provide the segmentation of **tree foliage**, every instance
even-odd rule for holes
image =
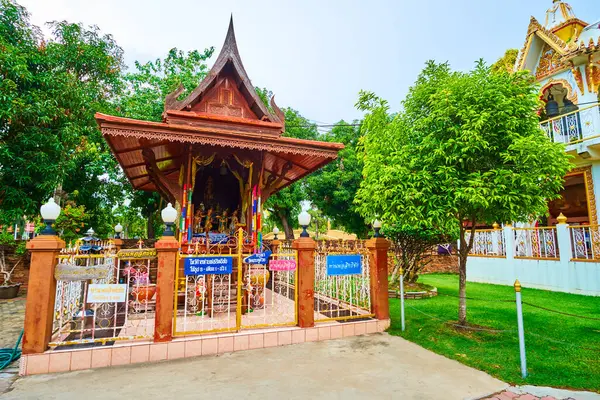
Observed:
[[[0,209],[0,221],[11,223],[25,215],[36,215],[41,202],[69,177],[87,167],[86,162],[90,149],[105,151],[105,147],[94,118],[94,111],[108,111],[111,106],[111,96],[119,90],[122,62],[122,51],[110,35],[103,35],[97,27],[86,28],[79,24],[72,24],[62,21],[49,23],[53,35],[45,42],[38,27],[31,25],[27,11],[12,0],[0,0]],[[77,184],[98,181],[92,170],[78,176],[86,181]],[[103,160],[113,166],[115,161]],[[105,165],[104,170],[111,169]]]
[[[162,121],[162,114],[164,110],[164,99],[181,85],[184,89],[179,98],[184,98],[202,81],[209,71],[206,62],[212,55],[215,49],[211,47],[201,52],[196,50],[185,52],[176,48],[171,49],[164,59],[159,58],[143,64],[136,61],[135,66],[135,71],[125,74],[123,78],[124,84],[124,89],[118,101],[118,113],[125,117],[151,121]],[[147,221],[147,236],[153,239],[156,228],[160,225],[160,217],[159,217],[161,201],[159,194],[155,192],[134,191],[130,206],[135,208]]]
[[[334,225],[342,227],[347,232],[354,233],[359,237],[365,238],[368,233],[368,228],[363,217],[359,214],[354,199],[362,178],[363,159],[357,155],[360,136],[360,131],[357,120],[350,124],[342,120],[335,124],[331,131],[327,132],[323,139],[330,142],[342,142],[346,147],[338,153],[338,159],[310,175],[306,181],[307,193],[310,200],[325,215],[331,219]]]
[[[301,181],[293,183],[289,186],[270,196],[264,204],[264,208],[268,210],[271,218],[279,222],[285,235],[286,239],[294,239],[294,234],[293,230],[297,225],[297,217],[301,210],[301,202],[307,198],[305,184]],[[285,136],[302,139],[317,140],[319,136],[317,126],[306,119],[297,111],[290,108],[284,109],[285,117]]]
[[[514,71],[519,51],[520,50],[514,49],[508,49],[503,56],[496,61],[491,67],[491,71],[495,73],[504,72],[512,73]]]
[[[459,323],[466,323],[466,258],[472,247],[475,225],[528,220],[547,213],[547,201],[557,198],[570,164],[563,145],[552,142],[540,128],[536,112],[540,105],[533,77],[526,73],[491,72],[490,68],[480,61],[472,72],[452,72],[447,64],[428,62],[403,104],[404,110],[396,115],[390,115],[388,104],[371,93],[362,92],[357,107],[367,112],[362,125],[365,156],[364,177],[356,199],[361,213],[368,219],[379,217],[386,225],[429,226],[459,237],[460,285]]]

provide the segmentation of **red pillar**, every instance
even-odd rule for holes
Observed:
[[[388,292],[388,269],[387,264],[388,250],[390,246],[389,241],[383,238],[373,238],[367,241],[367,247],[370,252],[370,261],[369,259],[370,270],[371,311],[377,319],[390,319]]]
[[[173,315],[175,275],[179,242],[172,236],[163,236],[155,245],[158,257],[158,264],[157,279],[155,324],[154,339],[155,342],[164,342],[172,340]]]
[[[56,290],[56,281],[54,273],[60,251],[65,247],[65,242],[56,236],[52,235],[40,235],[27,243],[27,248],[31,253],[31,258],[26,305],[23,342],[22,347],[23,354],[43,353],[47,348],[51,339]]]
[[[297,304],[298,326],[302,328],[314,327],[314,282],[315,278],[314,253],[316,247],[316,243],[312,238],[302,237],[293,241],[292,248],[298,251],[298,280],[297,284],[298,298]]]

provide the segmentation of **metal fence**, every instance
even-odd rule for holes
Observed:
[[[61,252],[55,272],[57,282],[51,346],[73,346],[88,345],[96,343],[109,344],[119,340],[128,340],[153,337],[154,327],[156,266],[154,249],[128,250],[129,256],[117,257],[116,250],[112,241],[105,241],[89,236],[68,247]]]
[[[318,241],[315,256],[315,321],[319,322],[335,320],[345,320],[372,317],[371,310],[371,299],[369,262],[370,254],[365,241],[358,240],[354,241]],[[327,271],[327,257],[333,255],[361,255],[361,272],[357,274],[343,275],[329,275]]]
[[[515,258],[523,258],[544,259],[559,260],[559,255],[557,233],[556,227],[538,227],[534,228],[513,228],[515,243]]]
[[[576,143],[588,138],[594,137],[600,135],[600,112],[599,104],[594,104],[572,112],[545,121],[540,124],[541,128],[546,132],[547,136],[556,142],[567,144]]]
[[[572,252],[572,258],[575,260],[592,260],[597,261],[600,257],[600,226],[596,225],[587,225],[583,226],[569,226]]]
[[[506,257],[506,249],[503,232],[501,229],[484,229],[482,230],[476,230],[474,234],[473,245],[471,252],[468,254],[471,256]],[[470,232],[466,232],[465,239],[468,243],[471,235]]]

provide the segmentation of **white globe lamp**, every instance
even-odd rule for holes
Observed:
[[[309,237],[309,235],[306,229],[307,229],[308,225],[310,224],[311,218],[310,214],[306,211],[302,211],[299,215],[298,217],[298,221],[299,225],[303,228],[302,234],[301,232],[300,237]]]
[[[115,235],[116,240],[121,238],[121,234],[123,230],[123,226],[119,223],[114,227]]]
[[[42,218],[46,224],[45,229],[40,233],[43,235],[56,235],[56,233],[52,227],[52,225],[56,220],[60,214],[62,208],[55,202],[54,198],[49,198],[48,202],[41,206],[40,211]]]
[[[162,236],[174,236],[174,232],[172,227],[177,218],[178,213],[176,209],[172,207],[172,203],[168,203],[167,207],[161,211],[161,216],[163,221],[166,225],[166,228]]]

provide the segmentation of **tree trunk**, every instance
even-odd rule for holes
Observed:
[[[148,239],[154,239],[155,237],[154,227],[152,217],[153,213],[151,212],[150,212],[147,217],[147,231]]]
[[[461,254],[459,257],[459,306],[458,321],[459,325],[466,325],[467,319],[466,289],[466,257]]]
[[[459,325],[467,325],[467,310],[466,287],[467,270],[466,270],[468,255],[473,247],[475,232],[475,218],[473,217],[469,222],[471,223],[469,240],[468,243],[465,239],[466,230],[463,224],[463,219],[460,220],[460,232],[459,236],[460,244],[460,248],[458,252],[459,260],[459,306],[458,321]]]
[[[277,214],[282,224],[282,225],[285,235],[286,240],[291,240],[295,239],[293,230],[289,222],[287,217],[283,211],[277,211]]]

